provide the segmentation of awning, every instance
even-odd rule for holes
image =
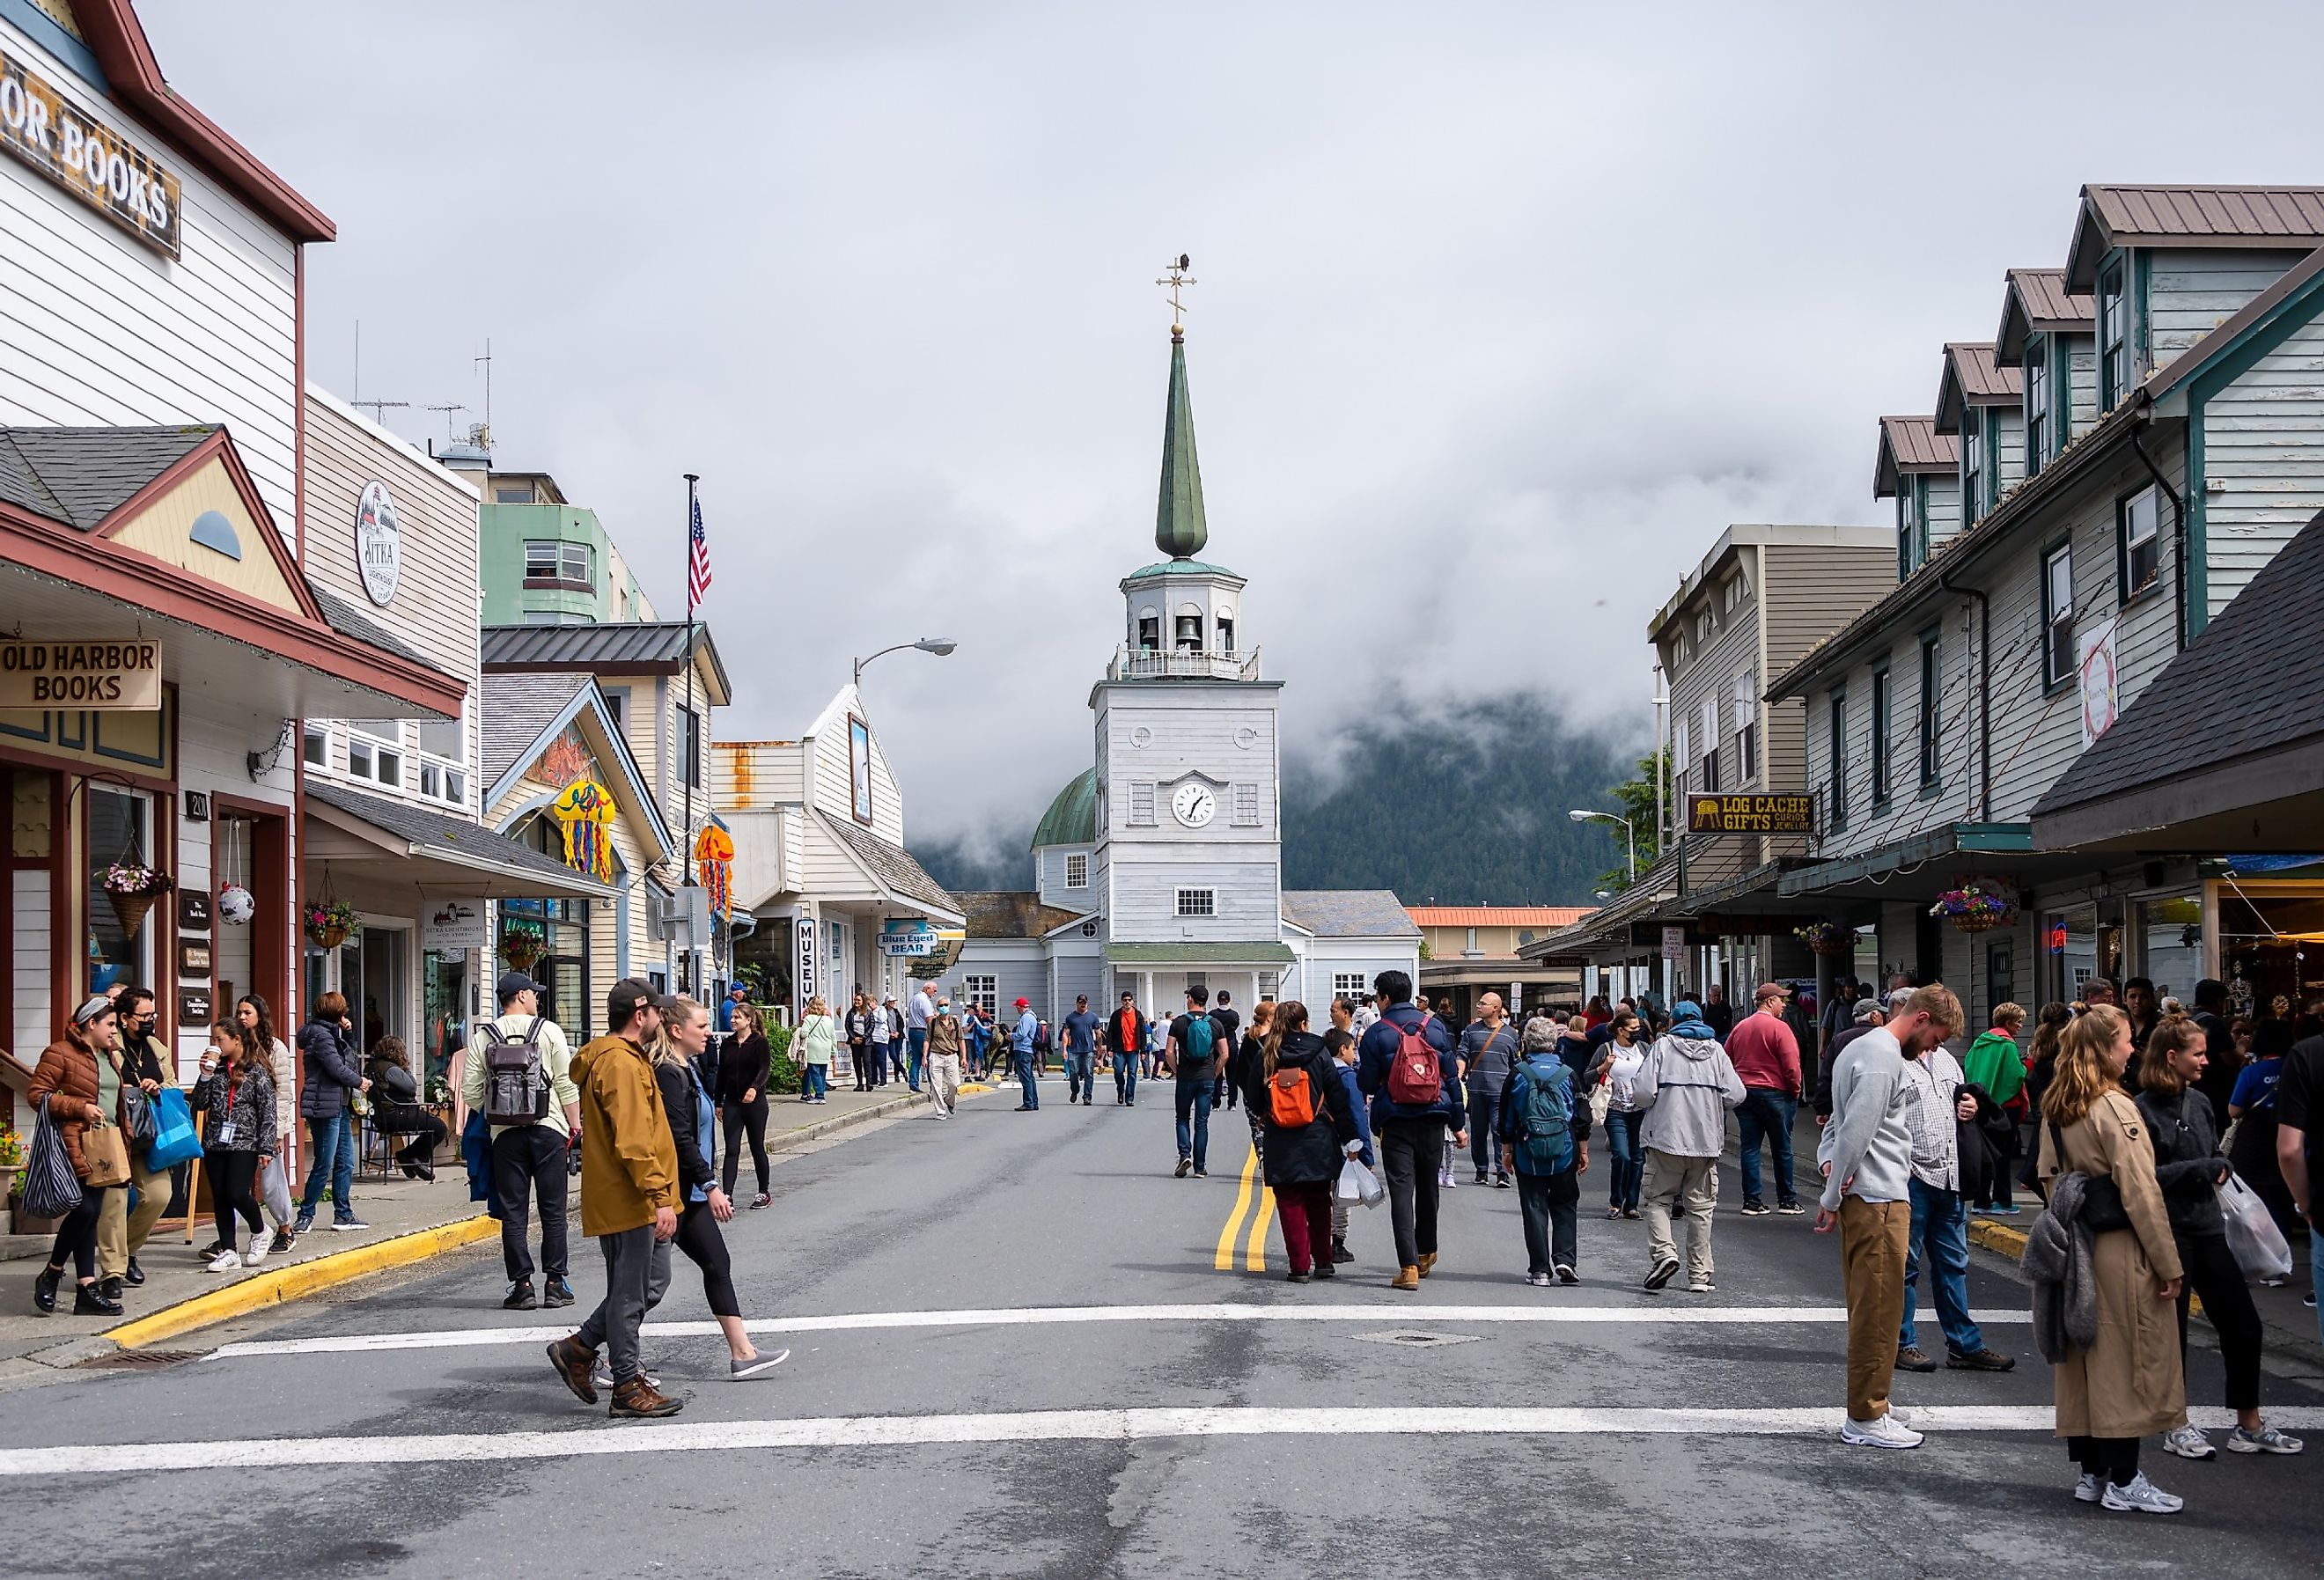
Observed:
[[[1216,942],[1187,942],[1108,944],[1103,953],[1111,965],[1148,966],[1288,966],[1296,962],[1290,947],[1279,941]]]
[[[302,859],[352,869],[371,862],[391,866],[392,878],[420,889],[487,899],[526,898],[612,899],[617,892],[519,842],[473,823],[388,799],[309,780],[305,786]]]

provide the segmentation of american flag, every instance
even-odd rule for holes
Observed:
[[[701,603],[712,585],[713,575],[698,498],[691,503],[690,544],[688,578],[688,597],[689,608]]]

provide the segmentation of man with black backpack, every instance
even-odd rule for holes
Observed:
[[[1175,1177],[1206,1178],[1209,1119],[1220,1062],[1216,1024],[1208,1012],[1208,989],[1198,985],[1186,989],[1186,1012],[1172,1021],[1164,1062],[1176,1077],[1175,1105],[1178,1159]]]
[[[569,1306],[575,1299],[567,1277],[568,1152],[577,1140],[580,1095],[571,1076],[571,1049],[561,1029],[538,1012],[540,985],[522,972],[503,973],[496,986],[499,1017],[479,1023],[465,1052],[461,1097],[468,1108],[483,1113],[490,1128],[493,1197],[501,1217],[504,1268],[511,1285],[503,1307],[516,1310]],[[529,1206],[536,1198],[541,1219],[541,1289],[536,1300],[529,1233]]]
[[[1437,1261],[1437,1206],[1439,1180],[1448,1129],[1456,1146],[1467,1142],[1467,1118],[1460,1067],[1452,1035],[1442,1022],[1412,1002],[1413,985],[1406,972],[1388,969],[1375,977],[1376,999],[1387,1007],[1359,1042],[1359,1086],[1371,1099],[1371,1118],[1386,1177],[1399,1270],[1390,1288],[1414,1291]]]
[[[1527,1284],[1536,1287],[1577,1283],[1579,1175],[1588,1169],[1589,1104],[1577,1101],[1572,1067],[1552,1049],[1533,1045],[1507,1070],[1505,1085],[1497,1100],[1499,1162],[1505,1174],[1513,1168],[1517,1175],[1528,1259]]]

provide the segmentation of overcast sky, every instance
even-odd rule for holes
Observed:
[[[706,608],[739,690],[722,738],[793,735],[870,648],[930,633],[960,640],[954,658],[890,657],[865,688],[919,837],[1023,823],[1091,755],[1087,690],[1120,634],[1120,576],[1150,559],[1169,321],[1155,277],[1183,249],[1195,259],[1187,346],[1214,559],[1251,578],[1240,634],[1284,679],[1286,735],[1312,744],[1388,695],[1554,699],[1581,719],[1644,732],[1650,682],[1643,622],[1729,521],[1887,522],[1869,495],[1877,414],[1930,410],[1942,340],[1991,337],[2006,266],[2061,263],[2083,181],[2324,182],[2324,124],[2312,110],[2319,25],[2309,7],[1394,5],[417,4],[143,0],[148,31],[172,84],[333,216],[340,240],[309,254],[309,374],[353,395],[355,321],[363,320],[363,395],[483,406],[476,357],[490,337],[498,461],[554,472],[568,496],[597,509],[667,614],[682,611],[682,472],[699,472],[717,577]],[[418,409],[387,416],[414,439],[446,430]]]

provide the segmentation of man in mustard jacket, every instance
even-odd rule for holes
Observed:
[[[638,1347],[645,1313],[661,1298],[669,1282],[671,1243],[677,1232],[679,1181],[675,1145],[655,1080],[650,1051],[669,1001],[640,978],[617,982],[607,996],[608,1034],[588,1043],[573,1056],[572,1075],[579,1093],[583,1233],[596,1237],[606,1263],[605,1298],[573,1336],[549,1344],[548,1357],[569,1389],[586,1404],[597,1401],[592,1373],[600,1344],[606,1346],[613,1388],[608,1413],[614,1418],[665,1417],[678,1412],[683,1401],[662,1395],[644,1376]]]

